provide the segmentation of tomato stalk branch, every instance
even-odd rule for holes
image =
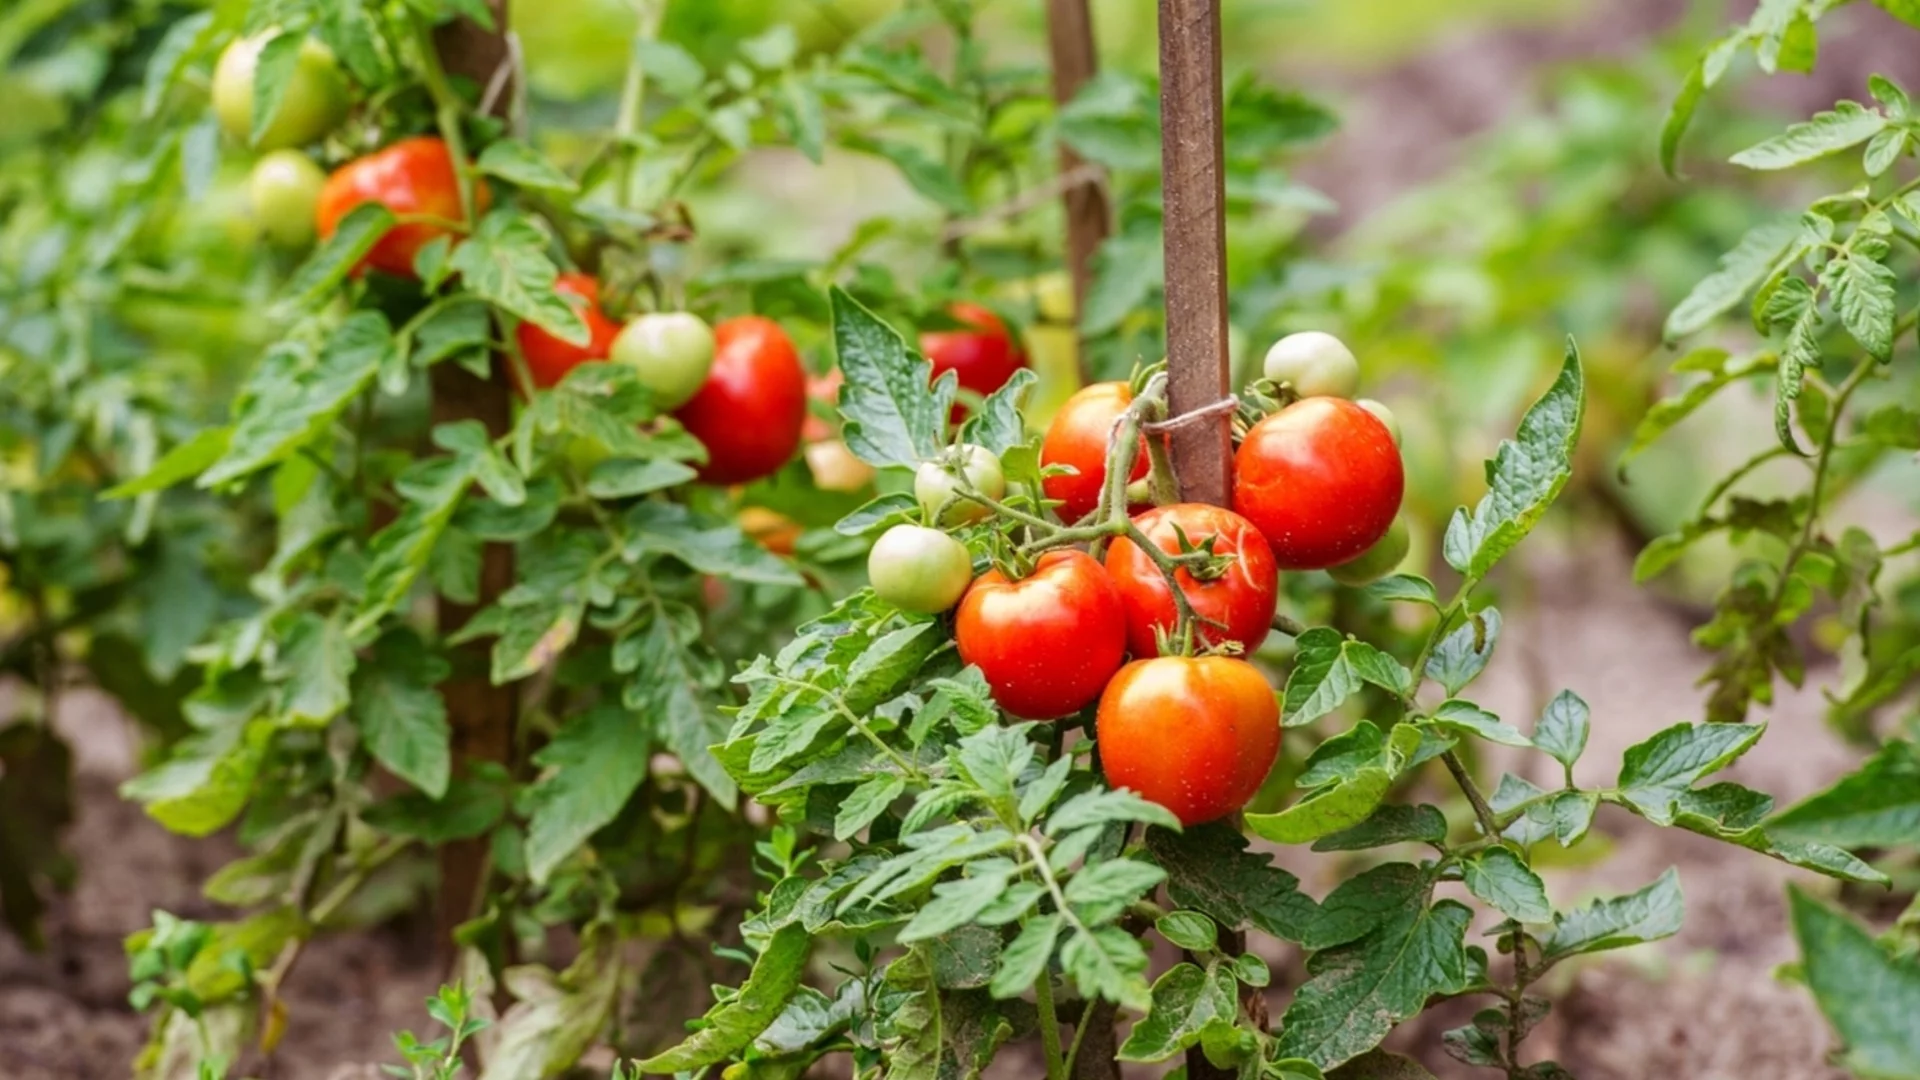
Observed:
[[[461,125],[462,106],[443,69],[430,27],[423,17],[417,16],[411,20],[416,42],[422,78],[429,95],[434,102],[436,123],[454,164],[454,174],[464,221],[470,226],[474,219],[475,206],[471,165]]]
[[[1417,708],[1417,695],[1433,652],[1456,619],[1465,615],[1467,598],[1479,581],[1476,576],[1470,575],[1463,579],[1453,598],[1443,610],[1423,643],[1411,669],[1412,675],[1410,687],[1402,697],[1408,710]],[[1498,822],[1485,797],[1456,751],[1448,750],[1441,755],[1441,760],[1467,799],[1480,825],[1488,837],[1498,837],[1500,833]]]

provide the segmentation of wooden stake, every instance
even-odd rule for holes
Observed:
[[[514,686],[493,686],[488,670],[492,639],[469,642],[450,654],[455,673],[441,686],[451,728],[454,772],[459,776],[471,762],[511,763],[517,716],[518,692]],[[496,356],[493,378],[481,379],[452,361],[436,364],[430,369],[431,419],[436,424],[479,419],[493,438],[505,434],[513,422],[509,384],[503,358]],[[437,945],[448,964],[457,956],[452,930],[475,915],[486,886],[487,850],[484,839],[452,842],[440,848],[440,887],[435,921]],[[446,72],[486,86],[507,59],[507,0],[488,0],[496,28],[491,31],[463,18],[436,29],[435,46]],[[437,603],[440,633],[450,635],[514,584],[513,549],[505,543],[489,543],[483,550],[478,600],[470,606],[441,597]],[[498,94],[496,111],[504,111],[511,93]]]
[[[1162,120],[1165,278],[1170,414],[1176,416],[1218,402],[1230,392],[1226,309],[1221,57],[1219,0],[1161,0],[1159,11]],[[1229,503],[1231,466],[1231,416],[1224,414],[1207,422],[1188,425],[1171,432],[1170,447],[1175,471],[1184,500],[1223,505]]]
[[[1223,400],[1230,392],[1226,302],[1221,51],[1219,0],[1161,0],[1159,11],[1163,164],[1164,236],[1170,415],[1178,416]],[[1230,502],[1232,457],[1230,413],[1178,428],[1169,436],[1173,465],[1183,499],[1223,506]],[[1237,1070],[1216,1068],[1197,1046],[1185,1055],[1188,1080],[1231,1080]],[[1258,988],[1245,988],[1240,1005],[1243,1014],[1264,1030],[1268,1020],[1264,993]],[[1221,934],[1220,948],[1230,956],[1245,950],[1244,933],[1230,929]]]
[[[1064,107],[1096,72],[1098,64],[1088,0],[1048,0],[1048,24],[1054,99],[1058,107]],[[1076,330],[1092,280],[1092,259],[1109,232],[1109,214],[1104,189],[1096,176],[1088,175],[1061,191],[1067,231],[1066,244],[1067,263],[1073,281]],[[1082,159],[1062,141],[1059,148],[1059,175],[1066,177],[1084,174]],[[1084,348],[1076,346],[1082,382],[1090,381]]]

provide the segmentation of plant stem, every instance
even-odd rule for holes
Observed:
[[[630,55],[622,88],[615,128],[616,152],[618,156],[616,205],[631,209],[633,175],[637,152],[635,142],[644,110],[645,94],[644,68],[641,59],[641,45],[655,38],[664,15],[666,0],[637,0],[638,15],[630,48]]]
[[[462,106],[442,67],[430,28],[422,17],[415,16],[412,22],[418,49],[422,76],[427,90],[435,105],[436,124],[453,160],[456,184],[464,221],[471,227],[475,208],[470,161],[466,149],[461,124]]]
[[[1061,1047],[1059,1028],[1051,984],[1051,974],[1043,969],[1035,984],[1036,1003],[1039,1015],[1038,1020],[1049,1080],[1065,1080],[1067,1075]]]
[[[1820,516],[1821,501],[1827,485],[1833,452],[1843,412],[1850,398],[1878,363],[1870,355],[1860,361],[1835,393],[1831,416],[1815,458],[1813,483],[1810,491],[1807,517],[1799,536],[1782,564],[1774,599],[1776,609],[1783,597],[1792,573],[1800,560],[1811,548]]]
[[[1449,750],[1441,754],[1441,759],[1469,801],[1479,822],[1489,837],[1498,837],[1499,829],[1495,816],[1476,783],[1455,751]]]

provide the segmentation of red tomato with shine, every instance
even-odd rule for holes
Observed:
[[[1038,720],[1055,719],[1074,713],[1096,699],[1125,656],[1124,613],[1118,589],[1099,563],[1082,551],[1064,550],[1043,554],[1034,573],[1015,582],[994,569],[977,577],[960,601],[956,618],[956,641],[961,661],[980,668],[997,703],[1015,716]]]
[[[1102,382],[1085,387],[1068,399],[1055,415],[1045,434],[1040,455],[1041,465],[1070,465],[1077,471],[1072,474],[1048,475],[1042,481],[1047,498],[1062,501],[1056,512],[1066,521],[1074,522],[1096,509],[1104,479],[1107,448],[1113,424],[1133,401],[1132,391],[1125,382]],[[1129,480],[1144,478],[1150,467],[1144,439],[1137,454]]]
[[[1277,605],[1278,575],[1271,549],[1263,536],[1245,518],[1222,508],[1196,503],[1183,503],[1155,509],[1134,519],[1141,531],[1165,553],[1179,554],[1181,532],[1195,549],[1214,539],[1213,554],[1232,560],[1220,576],[1200,580],[1184,567],[1175,575],[1196,614],[1225,626],[1223,630],[1201,625],[1196,627],[1196,640],[1211,645],[1233,640],[1250,652],[1265,640]],[[1144,550],[1126,536],[1114,540],[1104,563],[1119,590],[1125,608],[1129,649],[1136,658],[1157,656],[1156,631],[1173,632],[1178,612],[1165,577]]]
[[[1281,735],[1279,710],[1273,690],[1253,666],[1242,660],[1224,657],[1169,657],[1131,662],[1114,676],[1102,696],[1096,718],[1096,735],[1101,764],[1111,786],[1128,789],[1171,810],[1186,827],[1216,820],[1243,808],[1259,790],[1277,758]]]
[[[684,427],[707,447],[709,461],[699,469],[699,479],[710,484],[739,484],[775,473],[798,449],[807,412],[807,379],[797,351],[776,322],[760,316],[743,316],[720,322],[714,329],[716,350],[708,378],[696,395],[674,414]]]
[[[323,240],[331,237],[342,219],[353,209],[368,202],[381,203],[398,216],[425,216],[460,222],[462,213],[454,163],[446,144],[438,137],[420,136],[405,139],[339,167],[325,182],[315,206],[316,231]],[[419,249],[436,238],[455,231],[437,223],[415,222],[394,226],[371,248],[358,269],[369,266],[399,276],[414,277],[414,258]],[[476,178],[473,188],[476,214],[489,204],[488,187]]]
[[[947,370],[955,371],[959,387],[984,397],[1005,385],[1016,371],[1028,365],[1028,359],[1016,344],[1003,323],[992,311],[980,305],[966,302],[955,302],[946,309],[955,320],[977,329],[926,332],[920,335],[920,349],[932,363],[932,377],[936,379]],[[952,413],[956,420],[965,412],[964,408],[956,405]]]
[[[554,290],[581,315],[589,331],[589,341],[584,345],[576,345],[555,336],[531,322],[522,322],[517,329],[518,344],[536,385],[543,388],[555,387],[574,367],[587,362],[607,359],[620,327],[601,312],[598,301],[598,284],[594,278],[583,273],[572,272],[559,274]]]
[[[1284,569],[1321,569],[1352,560],[1386,535],[1402,503],[1405,476],[1398,450],[1387,427],[1364,407],[1343,398],[1305,398],[1260,421],[1249,431],[1236,456],[1232,508],[1255,525],[1270,543],[1277,565]]]

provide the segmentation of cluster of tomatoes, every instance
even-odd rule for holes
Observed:
[[[1280,730],[1276,697],[1261,673],[1241,657],[1265,641],[1276,613],[1280,570],[1327,569],[1345,583],[1365,583],[1393,570],[1407,555],[1407,533],[1398,516],[1405,480],[1392,415],[1376,402],[1350,400],[1360,375],[1352,353],[1334,337],[1318,332],[1290,335],[1271,348],[1264,367],[1274,398],[1290,402],[1248,428],[1236,454],[1232,509],[1192,503],[1122,510],[1131,520],[1095,534],[1112,537],[1103,559],[1076,547],[1029,541],[1038,558],[1014,556],[975,575],[971,551],[952,531],[988,519],[1007,491],[1001,463],[983,447],[960,445],[918,469],[914,490],[927,525],[897,524],[880,537],[869,558],[870,581],[880,597],[906,610],[933,615],[952,610],[959,657],[980,670],[1000,707],[1022,719],[1054,721],[1097,703],[1095,726],[1100,759],[1108,780],[1166,806],[1188,825],[1216,819],[1242,808],[1262,785],[1278,753]],[[1041,442],[1042,494],[1064,523],[1085,522],[1099,507],[1113,433],[1134,399],[1128,383],[1090,385],[1065,403]],[[1130,482],[1145,477],[1149,455],[1136,452]]]

